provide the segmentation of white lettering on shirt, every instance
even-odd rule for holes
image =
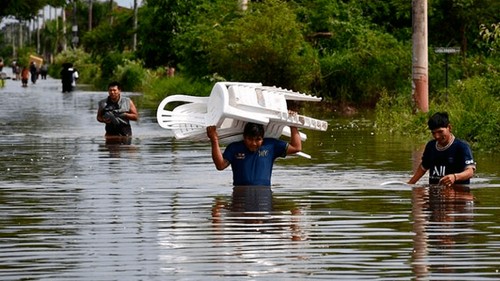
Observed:
[[[433,176],[436,177],[440,177],[438,178],[445,176],[445,170],[446,170],[445,166],[435,166],[433,172]]]
[[[260,151],[259,152],[259,157],[266,157],[269,153],[269,151],[267,150],[262,150]]]

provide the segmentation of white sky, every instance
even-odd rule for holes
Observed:
[[[133,8],[134,2],[134,0],[114,0],[114,2],[115,2],[120,6],[128,8]],[[142,0],[138,0],[138,5],[139,7],[142,3]],[[103,2],[102,0],[101,2]]]
[[[134,2],[134,0],[112,0],[120,6],[128,8],[133,8]],[[45,10],[45,14],[47,19],[50,18],[51,12],[53,18],[55,17],[54,12],[54,11],[49,12],[49,10],[47,7]],[[2,28],[5,23],[13,21],[13,20],[7,18],[6,20],[4,17],[0,23],[0,28]],[[139,8],[144,0],[137,0]],[[110,0],[93,0],[96,1],[105,2]],[[4,1],[2,0],[0,0],[0,1]]]

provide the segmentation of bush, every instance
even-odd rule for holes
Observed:
[[[36,53],[33,47],[24,47],[17,50],[17,58],[15,58],[18,66],[22,67],[29,67],[29,60],[30,60],[29,56]]]
[[[124,60],[123,65],[118,65],[113,74],[113,80],[118,81],[122,85],[122,89],[126,91],[134,91],[138,92],[142,91],[143,87],[143,82],[146,78],[147,74],[146,70],[143,68],[141,62],[138,61]]]
[[[450,114],[451,121],[454,134],[470,142],[473,148],[483,150],[500,150],[500,114],[500,101],[497,96],[500,91],[500,84],[497,79],[488,79],[483,77],[475,76],[475,77],[456,83],[447,90],[443,90],[438,93],[441,102],[434,106],[436,111],[448,111]]]
[[[429,132],[427,128],[427,120],[430,115],[439,111],[445,111],[449,113],[453,132],[456,136],[469,142],[473,149],[485,151],[500,151],[500,102],[499,97],[500,89],[499,75],[493,75],[489,77],[481,77],[477,76],[455,83],[448,89],[444,89],[434,93],[430,103],[431,112],[414,114],[412,110],[413,106],[410,93],[404,96],[394,97],[384,94],[377,104],[376,111],[376,122],[379,129],[397,133],[409,135],[418,140],[429,138]]]
[[[415,114],[413,111],[413,103],[410,92],[405,95],[392,96],[387,93],[387,91],[383,91],[379,100],[376,106],[376,127],[380,130],[387,131],[390,133],[397,133],[403,135],[411,136],[416,138],[419,140],[424,140],[428,138],[429,134],[427,126],[427,114],[423,113],[419,113]]]
[[[49,66],[49,75],[54,78],[60,79],[60,72],[62,68],[63,63],[72,63],[74,67],[78,70],[79,76],[79,83],[91,84],[95,83],[93,82],[100,77],[100,70],[98,66],[92,60],[89,54],[82,49],[69,49],[58,54],[54,59],[54,63]]]
[[[371,106],[375,105],[382,92],[389,96],[408,91],[411,86],[411,46],[398,42],[389,35],[366,29],[358,32],[353,38],[350,46],[325,55],[321,60],[322,86],[322,92],[329,94],[328,98],[341,103],[361,103]]]
[[[247,11],[243,12],[234,9],[226,2],[218,1],[220,9],[216,10],[212,8],[202,14],[206,16],[200,16],[199,23],[191,26],[188,31],[176,38],[176,51],[190,75],[194,77],[219,76],[228,81],[259,82],[270,86],[274,85],[297,90],[306,91],[319,75],[319,65],[316,53],[303,36],[301,24],[296,21],[294,12],[288,2],[278,1],[253,2]]]

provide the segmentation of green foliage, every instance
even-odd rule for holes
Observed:
[[[359,2],[364,16],[369,18],[371,22],[375,24],[400,40],[407,40],[411,38],[412,10],[412,1],[396,0],[377,1],[365,0],[360,0]]]
[[[49,66],[49,74],[51,77],[59,79],[60,77],[60,72],[64,63],[72,63],[75,69],[77,69],[79,74],[79,83],[90,84],[94,84],[96,80],[100,77],[100,71],[99,66],[95,64],[91,57],[89,53],[85,53],[83,49],[69,49],[65,51],[58,54],[54,59],[54,63]]]
[[[10,65],[11,61],[10,56],[12,55],[13,51],[13,49],[11,45],[4,45],[0,40],[0,58],[4,59],[3,60],[4,66]]]
[[[235,18],[240,16],[239,10],[235,9],[237,0],[231,0],[231,2],[223,0],[217,0],[209,3],[204,3],[204,5],[198,5],[189,12],[191,16],[182,20],[183,26],[179,30],[180,32],[172,35],[170,45],[166,46],[163,51],[168,51],[169,47],[173,50],[174,56],[168,60],[164,59],[162,65],[169,64],[176,66],[180,69],[187,75],[194,77],[219,76],[210,72],[209,65],[208,48],[212,45],[216,37],[216,33],[218,29],[230,22]]]
[[[500,51],[500,22],[496,23],[494,23],[489,27],[486,26],[486,24],[481,24],[480,29],[480,35],[479,46],[485,48],[488,54],[498,54],[496,53]]]
[[[181,93],[207,96],[214,81],[227,80],[255,81],[319,94],[330,100],[345,104],[360,106],[377,104],[377,122],[380,127],[429,138],[426,125],[427,114],[414,114],[410,97],[412,52],[411,47],[411,1],[403,0],[372,1],[310,0],[276,0],[250,1],[246,11],[240,10],[239,0],[196,0],[188,1],[166,0],[144,0],[139,12],[138,51],[130,53],[133,31],[133,10],[114,8],[109,14],[109,3],[93,2],[93,31],[87,31],[88,1],[77,1],[77,22],[79,27],[80,47],[88,52],[70,50],[56,56],[56,60],[49,70],[52,77],[58,77],[62,62],[73,62],[80,73],[80,81],[103,87],[111,80],[119,80],[126,90],[139,91],[143,88],[147,100],[158,102],[167,95]],[[469,140],[478,148],[486,141],[498,146],[498,118],[495,110],[499,94],[498,77],[500,62],[498,51],[500,0],[436,0],[429,2],[429,83],[432,111],[439,109],[450,111],[456,133]],[[60,18],[46,23],[41,34],[43,55],[47,58],[63,49],[62,22]],[[433,46],[460,46],[463,53],[447,57],[449,88],[445,89],[445,57],[432,51]],[[31,2],[35,0],[0,1],[0,14]],[[176,67],[178,74],[173,78],[166,78],[162,70],[168,65]],[[74,3],[63,0],[41,0],[38,4],[48,2],[59,7]],[[70,12],[66,24],[66,41],[70,43],[72,19]],[[17,49],[21,63],[33,50],[26,51]],[[477,116],[460,108],[472,109],[483,115]],[[24,11],[30,11],[33,7],[23,7]],[[9,50],[5,56],[10,56],[13,50]]]
[[[21,68],[24,67],[29,67],[29,56],[35,54],[36,54],[35,49],[32,47],[22,47],[24,48],[19,48],[17,51],[17,66],[18,64]]]
[[[92,29],[93,29],[102,25],[109,25],[110,19],[110,13],[109,0],[104,1],[100,1],[92,0]],[[86,34],[89,30],[89,0],[81,0],[77,2],[77,18],[78,30],[79,34]],[[124,16],[126,22],[130,16],[131,18],[131,11],[127,10],[118,9],[114,8],[112,13],[113,19],[113,23],[118,16],[118,25],[122,24],[123,20],[119,19]],[[116,1],[114,1],[114,2],[116,6]],[[71,21],[73,20],[69,19]]]
[[[120,65],[123,63],[124,58],[121,52],[110,52],[103,55],[100,62],[100,67],[102,72],[101,77],[105,82],[112,79],[113,78],[113,74],[115,70]]]
[[[361,29],[352,37],[350,46],[323,56],[321,62],[323,92],[331,93],[329,98],[341,103],[349,103],[373,105],[377,102],[382,91],[386,90],[390,96],[408,90],[411,85],[410,81],[411,61],[411,47],[407,44],[397,41],[390,35],[366,29]]]
[[[350,2],[322,0],[320,1],[303,1],[300,6],[295,8],[299,20],[306,28],[305,30],[311,42],[320,55],[327,55],[334,50],[341,49],[348,49],[351,45],[351,40],[355,34],[359,32],[361,27],[366,25],[368,22],[366,17],[363,18],[362,11],[357,3]],[[320,36],[317,34],[324,34],[324,36]]]
[[[499,150],[500,138],[500,83],[498,74],[495,79],[488,79],[483,77],[477,76],[456,83],[446,91],[446,89],[439,92],[435,102],[434,111],[449,111],[453,127],[453,132],[458,136],[468,141],[472,144],[473,148],[487,150]]]
[[[436,0],[429,3],[428,11],[429,19],[428,23],[429,29],[429,45],[434,46],[461,46],[462,50],[468,50],[477,51],[474,44],[469,44],[474,42],[479,32],[479,28],[481,24],[491,22],[499,22],[500,1],[496,0]]]
[[[143,86],[143,82],[146,80],[147,72],[142,66],[142,63],[138,61],[133,61],[125,59],[122,65],[118,65],[113,74],[113,78],[112,80],[120,82],[123,90],[128,91],[135,91],[137,92],[142,90]]]
[[[132,54],[128,52],[122,53],[112,52],[105,55],[100,62],[93,59],[90,54],[86,53],[83,49],[70,49],[55,56],[55,61],[49,68],[49,75],[55,78],[60,78],[60,73],[63,63],[72,63],[79,73],[79,82],[82,83],[94,85],[95,88],[104,88],[111,80],[115,80],[121,83],[124,90],[129,91],[141,91],[143,84],[147,77],[147,72],[142,66],[142,62],[132,60]]]
[[[284,2],[272,1],[266,1],[265,3],[252,5],[252,11],[215,30],[211,35],[215,37],[207,48],[210,72],[218,74],[230,81],[253,81],[261,82],[266,85],[275,85],[300,90],[307,90],[319,73],[317,59],[314,51],[305,41],[301,33],[301,27],[295,19],[295,14]]]
[[[133,36],[132,21],[132,14],[128,11],[123,11],[113,16],[113,23],[111,26],[109,21],[104,21],[98,26],[91,31],[86,33],[82,36],[81,43],[83,47],[87,52],[91,53],[94,58],[97,58],[108,52],[122,52],[130,49]]]
[[[410,93],[406,93],[405,95],[389,95],[387,91],[383,91],[376,106],[376,127],[380,130],[387,131],[391,133],[395,133],[414,137],[421,140],[428,138],[427,119],[427,115],[423,113],[416,113],[412,110],[413,104]]]
[[[347,3],[340,1],[323,0],[313,1],[309,1],[296,1],[295,10],[298,21],[302,23],[306,28],[308,32],[326,32],[331,31],[336,33],[336,28],[346,24],[350,22],[353,23],[358,22],[360,11],[353,8]]]
[[[144,43],[138,46],[137,56],[144,61],[146,66],[152,68],[169,65],[176,66],[177,62],[177,49],[173,41],[179,36],[183,34],[186,29],[190,27],[193,21],[201,20],[197,13],[207,5],[206,1],[200,0],[180,1],[174,0],[147,0],[145,6],[140,12],[141,21],[139,21],[138,33],[139,41]]]
[[[430,136],[426,126],[427,118],[436,111],[447,111],[450,115],[453,131],[456,136],[466,140],[472,145],[473,149],[489,151],[499,151],[500,137],[500,89],[499,75],[495,73],[495,77],[486,78],[477,76],[455,83],[447,90],[438,91],[431,101],[431,111],[427,114],[415,114],[411,111],[412,105],[409,95],[394,97],[384,94],[378,102],[376,110],[376,119],[378,128],[384,130],[408,135],[415,139],[423,139]]]
[[[79,83],[82,83],[92,85],[96,82],[96,78],[97,79],[101,76],[101,72],[99,68],[96,64],[86,61],[81,61],[83,62],[77,62],[75,65],[78,71],[79,75]]]
[[[27,20],[33,18],[37,15],[39,10],[43,8],[50,1],[44,0],[2,0],[0,3],[0,18],[7,16],[12,16],[18,19],[23,20]]]
[[[56,19],[54,20],[50,20],[46,21],[43,27],[40,32],[41,43],[40,41],[41,49],[46,53],[50,53],[57,54],[57,49],[61,46],[63,37],[62,29],[61,31],[60,27],[62,24],[61,20]]]

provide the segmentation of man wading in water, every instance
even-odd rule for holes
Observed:
[[[222,154],[219,144],[218,134],[215,126],[211,126],[207,127],[207,135],[211,142],[211,146],[212,158],[217,170],[223,170],[231,165],[233,174],[233,186],[271,186],[271,177],[273,165],[276,158],[300,152],[302,148],[301,138],[297,127],[290,127],[291,131],[291,138],[290,143],[272,138],[264,138],[265,131],[262,124],[248,123],[244,126],[243,141],[234,142],[228,145]]]
[[[138,113],[135,105],[130,98],[121,96],[121,85],[117,82],[111,82],[108,86],[108,98],[100,101],[98,105],[97,120],[102,123],[106,124],[105,128],[106,132],[105,136],[107,139],[112,138],[117,138],[119,139],[123,137],[130,138],[132,135],[132,131],[130,123],[130,120],[134,121],[138,120]]]
[[[407,183],[414,184],[429,170],[429,184],[438,184],[446,186],[450,186],[454,184],[470,184],[470,179],[474,174],[476,166],[472,153],[468,144],[463,141],[456,138],[451,132],[451,127],[447,112],[437,112],[428,121],[428,127],[431,132],[434,139],[428,142],[424,151],[421,164],[418,168],[413,176]]]

